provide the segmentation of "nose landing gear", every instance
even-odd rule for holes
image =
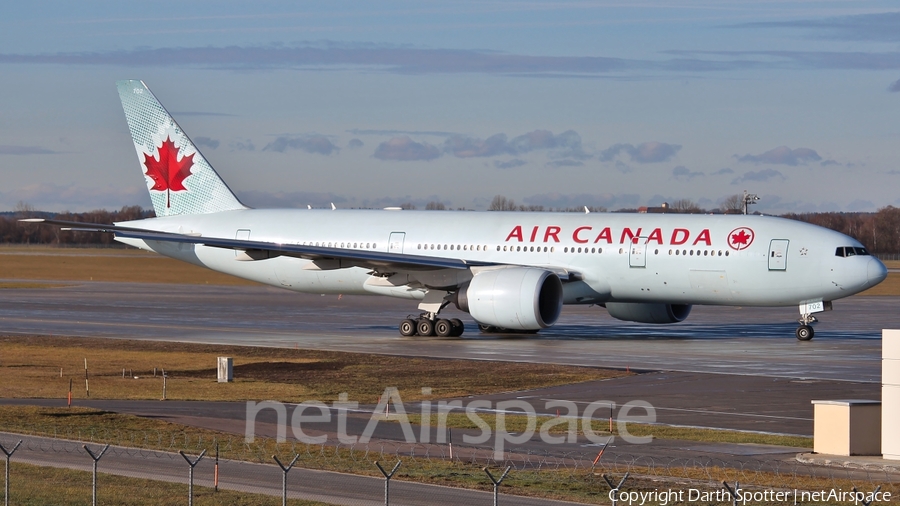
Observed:
[[[803,314],[798,321],[800,324],[795,333],[797,339],[801,341],[809,341],[813,339],[815,333],[811,324],[818,320],[810,314]]]
[[[809,341],[813,339],[814,335],[814,329],[809,325],[802,325],[797,328],[795,333],[798,340],[803,341]]]

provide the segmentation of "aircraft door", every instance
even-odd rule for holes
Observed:
[[[646,258],[647,242],[646,238],[641,237],[639,238],[633,238],[629,251],[629,266],[633,268],[646,268]]]
[[[402,254],[404,245],[405,236],[405,232],[392,232],[390,235],[388,253],[393,253]]]
[[[771,271],[786,271],[786,265],[789,240],[783,239],[773,239],[770,243],[768,258],[768,269]]]

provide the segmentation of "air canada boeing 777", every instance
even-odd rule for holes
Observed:
[[[799,306],[798,340],[812,340],[815,313],[831,309],[832,301],[861,292],[887,278],[887,269],[856,240],[834,231],[801,222],[767,216],[598,213],[450,212],[395,210],[250,209],[242,204],[142,81],[130,80],[116,83],[156,217],[104,226],[48,220],[25,220],[59,225],[69,229],[113,232],[117,241],[228,274],[299,292],[383,295],[417,301],[421,316],[399,322],[401,335],[460,336],[464,328],[461,320],[441,318],[441,311],[451,303],[472,316],[483,332],[532,332],[556,324],[564,303],[601,305],[616,319],[648,323],[674,323],[684,321],[693,305]]]

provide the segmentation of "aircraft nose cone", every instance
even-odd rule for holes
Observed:
[[[867,273],[868,281],[870,286],[875,285],[886,279],[888,272],[886,266],[881,261],[876,258],[871,258],[868,264]]]

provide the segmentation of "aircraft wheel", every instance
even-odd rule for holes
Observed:
[[[803,341],[809,341],[813,339],[814,335],[814,331],[812,327],[808,325],[801,325],[796,331],[796,336],[798,340]]]
[[[451,337],[460,337],[464,332],[465,328],[463,322],[459,319],[455,318],[450,320],[452,327]]]
[[[405,319],[400,323],[399,330],[401,335],[407,337],[416,335],[417,331],[417,326],[415,321],[411,319]]]
[[[481,324],[479,323],[478,325],[480,332],[485,333],[493,333],[497,332],[497,327],[492,326],[492,325]]]
[[[417,329],[418,335],[425,337],[434,335],[434,323],[432,320],[424,319],[420,319],[417,323]]]
[[[435,322],[434,327],[434,331],[437,336],[442,337],[450,337],[453,332],[453,327],[452,323],[448,320],[444,319],[440,319]]]

